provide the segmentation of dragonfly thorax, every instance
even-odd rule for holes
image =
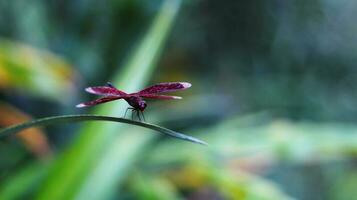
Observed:
[[[133,96],[125,99],[128,103],[130,105],[136,109],[141,110],[139,111],[144,111],[144,109],[145,109],[147,105],[146,103],[141,97],[137,96]]]

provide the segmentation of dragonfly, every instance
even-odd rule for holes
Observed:
[[[165,100],[178,99],[182,99],[182,97],[176,96],[162,95],[161,93],[177,91],[178,90],[183,90],[191,87],[191,84],[187,82],[172,82],[160,83],[156,84],[134,93],[127,93],[118,89],[109,82],[104,86],[100,86],[88,87],[84,90],[89,93],[102,96],[101,98],[91,101],[83,103],[76,105],[78,108],[94,106],[105,103],[110,102],[116,100],[123,99],[132,107],[128,107],[125,112],[124,117],[125,119],[126,114],[129,109],[132,110],[132,120],[135,112],[138,119],[141,121],[140,113],[142,116],[145,122],[145,118],[143,112],[147,106],[145,99],[161,99]]]

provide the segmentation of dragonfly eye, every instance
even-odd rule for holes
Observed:
[[[142,101],[140,102],[139,103],[139,109],[142,111],[146,108],[147,104],[143,101]]]

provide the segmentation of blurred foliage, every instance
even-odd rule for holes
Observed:
[[[17,170],[17,173],[12,175],[12,176],[7,178],[1,185],[0,190],[0,199],[16,199],[33,198],[34,192],[38,186],[38,185],[43,178],[47,171],[46,163],[31,163],[27,166],[23,166],[21,169]]]
[[[35,48],[18,43],[0,39],[0,87],[2,90],[13,91],[17,91],[31,95],[42,96],[53,100],[60,101],[66,100],[66,98],[62,98],[63,94],[72,95],[74,87],[73,82],[75,78],[75,71],[62,59],[48,52],[35,49]]]
[[[209,143],[209,148],[155,136],[148,131],[122,125],[90,123],[79,126],[64,126],[46,129],[48,136],[47,146],[52,147],[53,155],[50,159],[38,161],[38,157],[32,155],[15,139],[10,137],[0,141],[0,199],[158,199],[353,199],[356,195],[356,168],[357,128],[354,123],[357,115],[356,74],[357,31],[354,21],[357,11],[357,2],[350,0],[341,1],[329,0],[255,1],[180,1],[176,0],[156,1],[129,0],[119,1],[96,1],[40,0],[29,3],[23,0],[0,1],[0,100],[7,103],[0,109],[1,127],[25,120],[30,116],[58,115],[76,112],[72,106],[88,98],[81,89],[88,85],[101,85],[110,80],[119,88],[132,93],[151,82],[186,81],[193,83],[193,87],[181,94],[185,97],[182,101],[150,102],[145,116],[149,122],[162,124],[175,130],[201,138]],[[117,116],[123,113],[125,103],[116,102],[93,109],[93,113]],[[32,140],[38,136],[25,137]]]
[[[22,141],[30,151],[31,151],[36,155],[42,158],[49,156],[51,153],[47,138],[41,130],[37,128],[32,128],[25,130],[18,133],[17,135]],[[2,116],[0,119],[0,127],[4,127],[13,125],[18,124],[31,119],[31,118],[24,113],[11,106],[0,101],[0,116]]]

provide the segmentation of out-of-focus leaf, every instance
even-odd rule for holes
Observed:
[[[188,141],[199,144],[203,144],[206,145],[207,143],[193,137],[180,133],[171,130],[160,126],[144,122],[131,120],[123,118],[111,117],[107,116],[89,115],[63,115],[61,116],[57,116],[38,119],[19,124],[14,125],[0,130],[0,138],[13,134],[30,127],[38,126],[42,126],[46,125],[63,123],[70,122],[76,122],[94,120],[103,121],[107,121],[125,123],[129,124],[143,127],[154,130],[174,138],[180,139]]]
[[[148,176],[145,174],[138,172],[137,172],[130,176],[130,191],[134,194],[134,198],[137,199],[167,200],[168,199],[173,200],[177,199],[181,199],[177,193],[178,193],[172,183],[166,179],[158,176]]]
[[[299,164],[324,163],[343,159],[356,155],[357,147],[357,126],[350,124],[339,123],[294,122],[278,120],[271,121],[260,118],[264,116],[249,116],[230,119],[216,125],[202,129],[192,130],[189,132],[199,135],[211,144],[208,149],[194,147],[190,148],[185,145],[178,144],[174,141],[162,142],[156,146],[154,150],[147,154],[148,156],[143,164],[147,168],[156,169],[165,166],[170,166],[187,165],[187,163],[202,164],[202,160],[214,170],[224,169],[222,173],[230,172],[237,175],[238,180],[244,180],[239,183],[243,195],[240,199],[265,199],[261,196],[269,196],[269,190],[276,194],[280,193],[278,187],[274,184],[268,184],[260,183],[261,178],[249,175],[248,178],[240,172],[263,173],[270,169],[271,166],[277,165],[281,162],[286,162]],[[211,182],[199,175],[199,171],[207,170],[203,167],[194,171],[181,173],[175,168],[168,177],[173,177],[175,173],[178,177],[182,177],[181,184],[194,186],[195,189],[202,188],[205,183]],[[216,188],[224,187],[223,190],[231,190],[229,185],[221,183],[216,185]],[[229,178],[226,180],[232,180],[233,175],[222,175]],[[219,172],[211,172],[211,176],[218,176]],[[353,185],[353,181],[347,184]],[[346,187],[348,191],[350,186]],[[236,183],[231,186],[238,185]]]
[[[31,151],[36,155],[40,157],[42,157],[50,155],[51,153],[47,138],[43,131],[37,128],[32,128],[20,132],[20,133],[16,135],[20,138],[27,148]],[[6,104],[2,102],[0,102],[0,126],[3,127],[9,126],[23,122],[31,119],[28,115],[13,107],[8,104]]]
[[[219,164],[202,160],[193,162],[181,163],[181,168],[168,169],[165,173],[167,178],[172,181],[177,188],[181,190],[191,191],[193,192],[189,196],[199,199],[205,199],[209,197],[216,196],[223,199],[260,199],[264,200],[287,199],[293,199],[280,190],[278,186],[271,182],[250,174],[244,172],[238,169],[233,170],[223,165],[224,163]],[[205,191],[201,190],[205,189]]]
[[[356,197],[357,193],[356,189],[357,185],[356,179],[357,181],[357,175],[356,171],[352,172],[349,172],[338,177],[337,180],[333,180],[333,187],[329,193],[331,195],[332,199],[345,200],[353,199]]]
[[[239,117],[222,122],[215,126],[197,130],[192,130],[189,132],[198,135],[210,144],[209,149],[193,147],[188,149],[186,144],[178,144],[174,141],[159,144],[150,154],[151,161],[163,164],[194,160],[198,158],[204,158],[211,159],[213,151],[215,156],[222,157],[223,160],[232,162],[236,161],[242,165],[249,164],[251,169],[264,165],[285,160],[292,162],[317,162],[325,160],[329,160],[356,155],[357,149],[357,126],[350,124],[324,123],[316,123],[302,122],[298,123],[277,120],[256,125],[252,122],[245,122],[246,125],[241,123],[243,119]],[[249,119],[254,121],[254,118]]]
[[[164,178],[176,187],[176,190],[185,191],[186,197],[194,199],[262,199],[266,200],[285,199],[292,199],[289,195],[285,194],[278,186],[272,182],[237,169],[233,169],[228,166],[225,166],[220,164],[207,162],[200,160],[177,164],[173,167],[159,166],[160,170],[153,170],[156,176],[160,173],[159,177]],[[150,173],[146,172],[146,176],[150,176]]]
[[[37,187],[48,171],[48,167],[47,163],[32,163],[25,167],[20,170],[18,170],[11,176],[5,180],[0,182],[0,199],[4,200],[25,199],[24,195],[27,193],[32,194],[32,191]]]
[[[4,90],[13,91],[13,90],[25,93],[31,95],[39,96],[58,101],[65,101],[63,94],[70,95],[74,90],[74,86],[73,82],[75,78],[76,73],[66,61],[59,57],[47,51],[38,49],[24,44],[3,39],[0,39],[0,89]]]

